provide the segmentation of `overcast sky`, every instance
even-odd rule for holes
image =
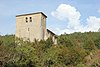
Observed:
[[[21,14],[28,13],[32,13],[41,11],[47,15],[48,16],[47,21],[47,28],[54,32],[54,33],[59,34],[63,34],[64,32],[69,33],[78,32],[93,31],[97,31],[100,27],[100,0],[1,0],[0,3],[0,34],[15,34],[16,30],[16,17],[14,16]]]

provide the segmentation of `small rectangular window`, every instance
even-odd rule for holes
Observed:
[[[29,27],[28,30],[29,32]]]

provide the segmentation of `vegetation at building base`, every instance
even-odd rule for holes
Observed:
[[[42,41],[38,42],[37,40],[34,40],[36,41],[31,43],[27,41],[24,41],[20,40],[20,43],[16,42],[15,44],[15,37],[14,35],[10,35],[0,36],[0,65],[4,66],[5,67],[99,67],[100,65],[100,32],[88,32],[84,33],[76,32],[78,33],[68,34],[64,34],[57,37],[58,41],[58,43],[54,45],[50,37],[47,41],[40,40]]]

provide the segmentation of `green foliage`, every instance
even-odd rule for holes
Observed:
[[[97,38],[94,42],[95,42],[95,46],[99,49],[100,49],[100,36],[98,37]]]
[[[59,45],[63,45],[67,47],[70,47],[74,45],[72,42],[71,37],[64,35],[66,36],[63,35],[59,37],[58,38],[58,42],[57,40],[58,44]]]
[[[88,67],[84,64],[80,63],[79,65],[78,63],[76,67]]]
[[[51,38],[50,38],[45,41],[43,40],[39,41],[35,40],[34,42],[24,41],[22,39],[16,38],[16,42],[15,40],[15,36],[14,35],[10,35],[0,36],[0,60],[3,64],[6,67],[68,67],[88,67],[99,66],[100,64],[100,60],[98,60],[98,58],[95,60],[90,58],[95,57],[97,57],[99,56],[98,53],[100,49],[100,32],[87,32],[83,33],[77,32],[79,33],[67,34],[61,35],[56,38],[58,38],[57,41],[58,42],[57,45],[54,45]],[[87,61],[91,61],[90,65],[88,65],[89,62]],[[94,52],[95,53],[97,53],[97,56],[95,56]]]
[[[6,35],[4,36],[0,36],[0,45],[2,43],[4,45],[11,46],[15,44],[15,36],[13,35]]]

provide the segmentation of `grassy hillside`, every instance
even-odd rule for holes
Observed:
[[[79,33],[68,34],[64,34],[60,36],[57,37],[58,41],[58,44],[54,45],[51,39],[51,38],[46,41],[42,41],[38,42],[36,39],[34,43],[20,41],[20,43],[15,43],[15,37],[14,35],[10,35],[0,36],[0,64],[6,67],[48,67],[46,66],[51,67],[97,67],[95,66],[99,67],[100,65],[100,32],[89,32],[83,33],[77,32]]]

